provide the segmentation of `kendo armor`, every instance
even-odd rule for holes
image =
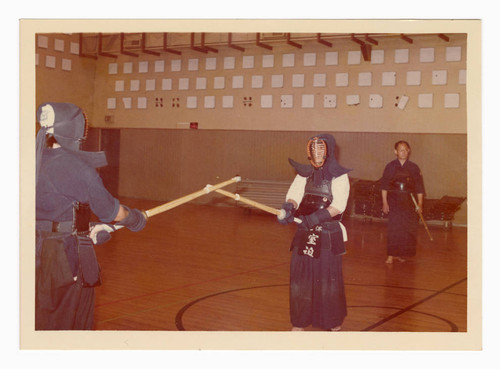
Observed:
[[[405,169],[401,168],[401,169],[398,168],[393,178],[390,182],[390,191],[412,192],[416,191],[415,190],[415,184],[413,179],[409,172]]]
[[[331,190],[331,181],[323,180],[320,186],[315,186],[312,177],[308,177],[306,183],[304,195],[295,215],[296,216],[302,215],[306,216],[311,214],[318,210],[326,208],[332,203],[333,197]]]

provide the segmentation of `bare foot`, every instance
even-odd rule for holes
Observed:
[[[388,256],[385,262],[385,263],[390,264],[394,263],[393,262],[393,256]]]
[[[292,327],[291,331],[304,331],[304,328],[298,327]]]

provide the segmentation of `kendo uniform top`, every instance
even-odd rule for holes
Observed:
[[[37,220],[47,220],[61,222],[73,220],[73,206],[75,202],[89,205],[93,213],[104,223],[109,223],[113,221],[118,213],[120,204],[105,188],[97,171],[63,148],[45,149],[43,156],[36,194],[36,214]]]
[[[398,158],[386,164],[381,181],[381,190],[387,190],[387,199],[389,207],[388,222],[387,247],[387,255],[392,256],[414,256],[416,253],[417,229],[419,216],[415,210],[415,205],[411,197],[413,193],[417,202],[416,194],[424,194],[425,192],[422,176],[419,167],[414,163],[407,159],[402,166]]]
[[[76,204],[88,204],[92,212],[103,222],[110,222],[114,220],[119,210],[120,204],[105,188],[96,170],[69,151],[63,148],[44,149],[38,176],[36,196],[37,244],[37,285],[35,330],[53,330],[92,329],[94,308],[94,289],[84,285],[82,270],[86,265],[82,265],[79,255],[77,236],[72,232],[73,214]]]
[[[406,160],[402,166],[397,158],[386,165],[381,181],[381,190],[411,192],[415,194],[425,193],[421,172],[419,167],[414,163],[408,160]]]

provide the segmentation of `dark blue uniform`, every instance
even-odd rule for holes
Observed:
[[[94,308],[94,288],[85,286],[82,282],[82,262],[78,256],[77,236],[72,233],[73,211],[76,203],[88,204],[92,212],[103,222],[107,223],[114,220],[121,204],[105,188],[96,170],[65,149],[44,149],[38,176],[36,196],[37,262],[36,275],[36,309],[35,330],[76,330],[92,329]],[[56,223],[58,228],[54,229]]]
[[[335,158],[335,138],[328,134],[322,134],[310,139],[307,147],[326,145],[326,157],[322,165],[310,160],[311,164],[302,164],[289,160],[298,173],[287,194],[286,200],[292,200],[299,205],[295,215],[303,221],[298,227],[292,243],[292,255],[290,269],[290,316],[293,327],[304,328],[310,325],[326,330],[339,329],[347,314],[346,300],[342,270],[342,256],[345,252],[345,229],[340,222],[341,213],[332,218],[328,210],[329,205],[342,213],[346,207],[349,191],[349,182],[347,174],[350,170],[339,165]],[[290,206],[284,203],[284,209]],[[313,141],[320,142],[312,145]],[[288,223],[290,218],[286,217]]]
[[[402,166],[397,158],[386,165],[381,181],[381,190],[388,190],[387,199],[389,206],[387,244],[387,255],[396,256],[414,256],[416,253],[417,229],[419,217],[415,210],[415,206],[410,194],[424,194],[424,186],[420,168],[415,164],[407,159]]]

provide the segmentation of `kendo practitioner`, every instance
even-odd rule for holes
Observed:
[[[382,209],[384,213],[388,215],[387,242],[387,256],[386,263],[391,264],[394,259],[403,262],[405,257],[416,256],[417,229],[419,216],[423,209],[424,187],[422,175],[418,166],[409,160],[411,150],[409,145],[405,140],[396,142],[394,151],[396,159],[388,163],[385,167],[381,181]],[[417,203],[417,208],[413,202],[412,195]]]
[[[87,133],[87,121],[84,112],[75,104],[48,102],[40,105],[37,111],[37,120],[40,124],[36,142],[36,250],[35,330],[90,330],[93,326],[94,304],[94,287],[100,285],[100,272],[93,246],[110,240],[110,225],[103,227],[96,226],[89,235],[91,211],[102,223],[113,223],[126,227],[132,231],[141,231],[146,225],[146,216],[140,211],[123,205],[106,190],[96,169],[107,164],[104,152],[88,152],[80,150],[80,146]]]
[[[321,134],[310,139],[307,144],[307,153],[310,164],[301,164],[289,159],[290,164],[295,168],[297,174],[286,195],[286,201],[282,206],[286,214],[284,219],[277,218],[283,224],[292,223],[294,217],[298,217],[301,221],[294,236],[291,247],[292,253],[290,271],[290,316],[293,331],[301,331],[309,325],[320,329],[336,331],[340,329],[347,312],[342,267],[342,256],[346,251],[344,243],[347,239],[346,229],[341,222],[342,216],[347,204],[350,186],[347,174],[350,170],[339,165],[334,156],[335,140],[331,134]]]

